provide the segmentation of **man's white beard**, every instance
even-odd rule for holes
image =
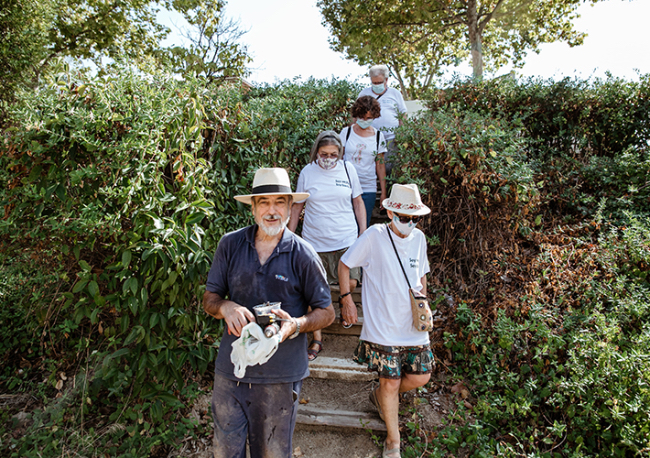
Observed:
[[[283,231],[286,227],[290,218],[289,214],[286,219],[278,226],[269,227],[264,223],[264,219],[256,219],[256,223],[258,224],[259,228],[263,230],[268,236],[272,237],[277,235]]]

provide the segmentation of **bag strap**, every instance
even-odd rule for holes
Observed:
[[[350,132],[352,128],[351,126],[348,126],[348,128],[345,139],[346,143],[346,145],[348,141],[350,136]]]
[[[343,159],[343,163],[350,187],[351,193],[351,197],[350,195],[354,219],[357,226],[357,234],[359,234],[359,224],[357,220],[354,205],[352,194],[352,185],[351,181],[347,167],[346,161],[344,160]]]
[[[380,136],[381,132],[378,130],[377,129],[376,138],[376,148],[378,154],[379,152],[379,148]]]
[[[406,280],[409,287],[409,291],[413,290],[412,289],[406,273],[404,268],[402,264],[395,245],[391,235],[391,229],[389,224],[386,224],[386,226],[389,238],[393,247],[399,263]]]

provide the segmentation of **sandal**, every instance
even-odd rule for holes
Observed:
[[[308,360],[311,361],[315,360],[320,352],[323,350],[323,345],[321,341],[317,340],[312,340],[311,344],[310,342],[307,352],[308,354]],[[314,349],[310,348],[314,345],[318,345],[318,349]]]
[[[388,450],[387,447],[387,442],[385,441],[383,445],[383,449],[382,458],[401,458],[400,449],[399,445],[395,448]]]
[[[370,392],[369,399],[371,403],[375,406],[382,421],[384,421],[383,413],[379,402],[376,395],[377,387]]]

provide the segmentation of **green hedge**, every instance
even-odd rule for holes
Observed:
[[[450,109],[427,112],[418,118],[406,120],[396,134],[397,153],[393,170],[393,180],[406,183],[413,182],[418,184],[425,202],[433,211],[420,225],[429,238],[433,283],[439,286],[450,282],[457,293],[472,294],[485,288],[487,284],[483,278],[487,263],[491,262],[495,254],[514,244],[520,234],[528,235],[540,222],[536,214],[539,197],[538,187],[521,130],[500,119],[469,111]]]
[[[535,172],[544,185],[541,190],[544,197],[544,206],[549,212],[549,218],[574,215],[578,218],[593,217],[601,200],[605,199],[608,217],[617,220],[624,220],[623,209],[650,215],[649,151],[650,133],[650,75],[645,75],[637,83],[611,77],[604,80],[597,79],[589,81],[567,79],[557,82],[537,79],[515,80],[504,78],[477,83],[456,81],[449,88],[430,93],[426,102],[433,110],[466,110],[502,119],[522,129]]]
[[[30,345],[4,350],[2,384],[17,389],[27,389],[46,372],[49,394],[54,395],[59,373],[81,365],[90,403],[79,402],[80,391],[57,404],[57,413],[78,402],[81,417],[108,409],[110,420],[125,424],[116,434],[125,436],[115,453],[139,454],[170,439],[163,418],[183,407],[181,402],[191,381],[205,374],[217,351],[223,324],[205,315],[200,304],[206,278],[217,242],[224,233],[251,223],[249,207],[236,202],[232,196],[249,192],[255,168],[274,165],[289,167],[294,177],[307,160],[311,143],[322,128],[341,128],[347,121],[347,107],[359,88],[344,81],[285,82],[245,93],[235,86],[207,90],[200,81],[178,81],[164,74],[142,75],[122,65],[107,75],[88,80],[63,67],[27,99],[13,117],[15,125],[6,131],[0,160],[2,179],[9,184],[0,194],[5,216],[0,222],[0,238],[4,255],[4,272],[19,272],[25,265],[54,277],[56,282],[30,283],[35,293],[21,302],[2,296],[3,317],[31,334],[30,344],[40,351],[29,351]],[[20,457],[39,452],[60,454],[62,447],[82,447],[73,443],[69,431],[80,418],[62,415],[36,421],[34,428],[58,426],[52,435],[28,435],[13,442]],[[29,361],[30,370],[17,372],[22,361]],[[13,335],[11,325],[3,333]]]
[[[464,303],[459,304],[457,316],[458,332],[445,334],[445,345],[452,351],[456,362],[451,372],[468,382],[474,398],[472,412],[460,405],[465,424],[447,430],[447,439],[438,441],[440,448],[455,452],[462,446],[473,450],[472,456],[512,456],[569,457],[605,456],[610,457],[647,456],[650,444],[650,393],[647,388],[650,370],[648,328],[650,320],[650,244],[650,221],[631,217],[625,230],[605,225],[598,241],[594,244],[587,230],[583,237],[569,238],[559,232],[548,237],[533,266],[536,276],[528,291],[515,301],[515,307],[500,310],[492,326],[484,326],[488,317]]]

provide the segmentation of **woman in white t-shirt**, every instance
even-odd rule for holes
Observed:
[[[345,151],[345,160],[352,163],[357,171],[363,192],[362,197],[366,211],[366,226],[369,226],[373,208],[375,204],[377,189],[377,180],[379,180],[381,194],[380,203],[386,198],[386,186],[385,182],[386,172],[384,158],[387,143],[383,134],[372,126],[372,122],[381,115],[381,107],[375,98],[368,96],[362,96],[355,101],[350,110],[352,117],[356,119],[354,123],[342,130],[340,135]]]
[[[416,227],[422,217],[432,212],[422,201],[418,187],[414,184],[394,184],[389,198],[382,202],[390,220],[389,224],[376,224],[370,227],[349,249],[341,259],[339,267],[342,316],[350,323],[358,322],[356,307],[346,293],[351,291],[345,281],[348,269],[358,267],[364,268],[364,284],[362,290],[363,327],[353,359],[379,375],[379,386],[370,392],[370,401],[374,404],[386,426],[387,434],[382,457],[400,458],[399,405],[399,394],[424,386],[429,380],[434,367],[434,360],[431,348],[429,333],[414,326],[410,288],[426,296],[427,290],[426,276],[430,271],[425,234]]]
[[[355,242],[359,234],[366,230],[366,217],[364,204],[361,196],[362,190],[355,167],[341,160],[344,151],[339,135],[333,131],[324,131],[319,134],[311,149],[310,162],[301,171],[296,188],[298,192],[309,192],[310,198],[293,204],[288,228],[295,232],[302,210],[305,210],[302,231],[302,237],[311,244],[320,257],[326,270],[328,283],[333,284],[338,282],[338,261],[351,244]],[[323,347],[321,331],[314,331],[314,339],[310,344],[308,350],[310,360],[315,359]],[[353,291],[360,279],[360,268],[350,272],[350,283]]]

